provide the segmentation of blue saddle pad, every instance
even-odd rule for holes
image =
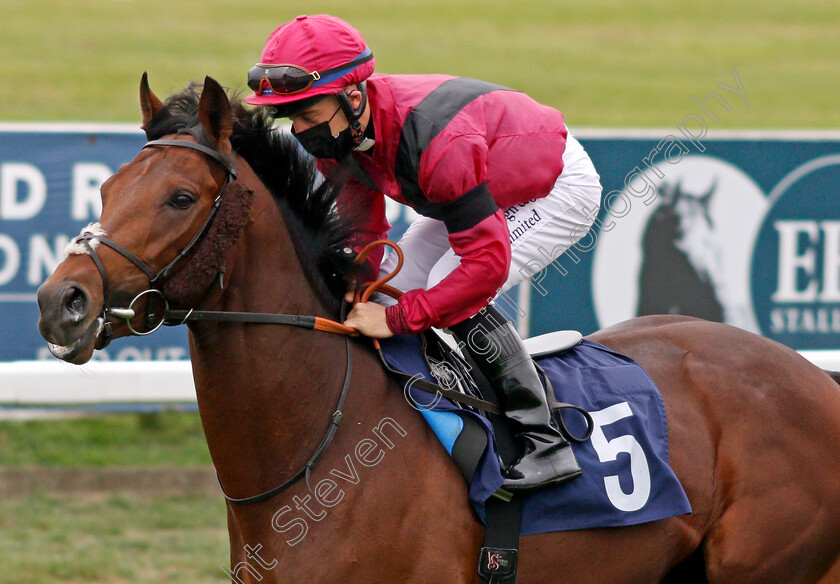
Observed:
[[[557,400],[583,407],[593,416],[594,428],[591,439],[583,443],[573,443],[573,450],[584,474],[568,483],[523,494],[521,535],[587,528],[627,526],[690,513],[691,507],[683,489],[668,463],[668,441],[665,408],[659,390],[647,374],[636,362],[597,343],[585,339],[572,349],[537,360],[551,381]],[[439,396],[432,396],[407,384],[406,395],[428,422],[449,453],[468,416],[476,420],[488,433],[488,445],[468,486],[471,504],[484,522],[484,503],[502,484],[500,464],[490,424],[486,419]],[[423,355],[419,336],[401,335],[380,342],[386,361],[394,369],[435,382]],[[564,413],[564,421],[574,435],[585,435],[585,422],[578,413]]]

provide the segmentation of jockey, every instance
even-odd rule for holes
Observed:
[[[448,328],[502,395],[500,401],[524,446],[524,454],[504,470],[506,489],[520,491],[571,480],[582,473],[568,443],[553,421],[538,373],[514,326],[490,303],[493,298],[543,268],[588,231],[600,206],[601,188],[598,175],[581,145],[568,131],[561,112],[538,103],[522,93],[477,80],[439,75],[373,75],[375,59],[359,32],[343,20],[327,15],[301,16],[279,27],[268,39],[259,62],[249,71],[247,104],[274,107],[274,116],[291,118],[293,134],[326,174],[343,165],[349,172],[348,183],[337,200],[339,210],[364,218],[357,246],[385,237],[390,226],[385,215],[385,196],[411,207],[422,216],[412,223],[400,241],[405,257],[404,269],[389,283],[407,293],[389,307],[375,302],[357,303],[344,323],[375,339],[423,331],[431,327]],[[381,263],[382,251],[369,260],[386,275],[395,267],[396,253]]]

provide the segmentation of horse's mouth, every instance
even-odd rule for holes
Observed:
[[[104,318],[100,316],[96,318],[82,336],[71,344],[67,345],[59,345],[47,342],[50,353],[57,358],[70,363],[77,364],[84,364],[90,360],[95,349],[105,346],[106,342],[102,333],[105,327]]]

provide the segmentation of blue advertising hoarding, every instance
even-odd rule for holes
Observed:
[[[38,287],[63,258],[66,244],[87,225],[98,220],[101,209],[99,186],[122,165],[133,158],[146,140],[138,128],[92,127],[73,128],[63,131],[28,130],[24,127],[10,131],[0,131],[0,361],[44,359],[53,359],[37,330],[38,312],[35,296]],[[147,338],[134,338],[97,352],[98,359],[187,359],[186,329],[174,328],[161,331]]]
[[[703,151],[665,132],[644,137],[581,139],[600,173],[604,190],[603,206],[594,230],[573,248],[531,277],[530,334],[568,327],[588,332],[643,314],[685,314],[727,323],[760,334],[797,349],[840,349],[840,209],[837,184],[840,177],[840,136],[826,133],[808,135],[772,134],[704,139]]]
[[[717,320],[756,332],[798,349],[840,349],[840,210],[835,202],[840,169],[840,136],[825,133],[813,135],[767,134],[705,136],[702,144],[664,132],[581,132],[578,136],[593,160],[604,185],[604,202],[594,229],[575,246],[558,257],[555,250],[546,250],[544,263],[530,266],[528,283],[499,299],[500,307],[520,321],[521,328],[532,335],[569,327],[586,333],[644,313],[679,313]],[[38,311],[34,296],[38,286],[62,259],[66,243],[86,225],[97,220],[100,210],[98,186],[112,173],[135,156],[145,141],[141,131],[120,126],[33,127],[0,125],[0,361],[51,358],[37,330]],[[100,359],[188,359],[185,327],[166,328],[146,338],[120,339],[96,356]],[[413,216],[411,211],[391,203],[387,209],[396,239]]]

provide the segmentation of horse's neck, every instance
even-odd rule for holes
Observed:
[[[294,466],[303,464],[302,455],[316,447],[332,401],[336,399],[344,376],[344,340],[326,333],[282,325],[202,323],[190,326],[190,347],[199,407],[210,451],[223,484],[233,497],[253,494],[254,482],[267,488],[272,486],[268,477],[287,477]],[[275,203],[263,188],[255,197],[250,220],[228,261],[224,291],[206,307],[211,310],[326,315],[324,305],[307,282]]]
[[[271,583],[302,578],[315,567],[322,574],[310,581],[352,581],[352,575],[342,576],[324,562],[323,546],[338,550],[346,539],[361,541],[372,533],[381,519],[380,505],[386,505],[387,513],[410,525],[415,541],[441,533],[445,540],[462,542],[465,559],[477,543],[479,525],[468,507],[463,480],[419,414],[408,405],[398,383],[388,378],[375,356],[360,342],[352,342],[352,378],[340,428],[310,477],[317,501],[301,482],[270,501],[269,506],[230,506],[231,565],[251,561],[244,546],[261,544],[266,562],[281,560],[284,569],[263,573]],[[226,325],[203,323],[191,330],[191,350],[200,411],[208,443],[222,485],[230,496],[240,498],[256,495],[283,483],[307,462],[324,438],[336,408],[347,368],[345,336],[278,325]],[[231,279],[214,309],[314,314],[331,317],[307,281],[273,201],[258,197],[248,226],[228,265]],[[285,523],[319,525],[318,545],[291,547],[295,533],[281,537]],[[429,516],[443,518],[431,532],[424,524]],[[286,559],[287,553],[303,551],[300,561]],[[330,510],[333,517],[329,522],[318,523]],[[398,581],[397,574],[385,574],[387,581]],[[377,563],[370,561],[365,569],[374,569]]]

